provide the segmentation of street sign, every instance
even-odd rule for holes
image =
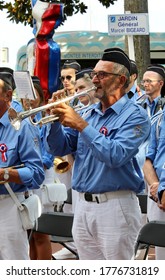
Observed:
[[[116,36],[121,35],[145,35],[149,34],[149,23],[148,14],[146,13],[139,13],[135,14],[129,13],[129,14],[109,15],[108,18],[108,34],[111,35]]]

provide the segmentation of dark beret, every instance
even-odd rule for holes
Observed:
[[[0,67],[0,79],[2,80],[7,84],[11,86],[13,90],[16,88],[15,83],[13,76],[13,70],[11,68],[5,67]]]
[[[111,48],[104,50],[104,51],[103,55],[101,59],[104,61],[108,61],[117,63],[123,65],[128,69],[129,73],[130,73],[131,66],[130,64],[130,60],[126,53],[121,49],[119,48]]]
[[[81,71],[81,67],[79,63],[75,60],[66,60],[63,65],[62,68],[62,69],[66,69],[71,68],[76,70],[76,72],[77,72]]]
[[[157,64],[152,64],[148,66],[146,71],[152,71],[157,73],[161,75],[164,80],[165,80],[165,69],[163,65]]]
[[[130,59],[131,68],[130,72],[130,76],[131,75],[135,74],[138,75],[138,71],[137,66],[135,61]]]
[[[76,80],[77,80],[84,77],[85,74],[91,75],[89,74],[94,70],[91,68],[86,68],[84,69],[83,69],[77,73],[76,74]]]

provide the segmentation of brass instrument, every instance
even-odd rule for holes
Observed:
[[[71,168],[71,164],[67,161],[61,157],[55,157],[54,162],[54,168],[57,173],[62,173],[66,172]]]
[[[69,96],[60,100],[44,105],[40,107],[17,113],[11,106],[8,110],[8,113],[9,119],[13,127],[17,130],[21,129],[20,128],[21,122],[22,120],[38,113],[42,111],[46,111],[48,109],[58,105],[64,102],[67,102],[72,100],[74,104],[74,100],[82,96],[87,95],[89,99],[89,103],[85,106],[76,106],[72,108],[78,111],[82,109],[84,109],[90,105],[91,105],[91,99],[89,94],[87,93],[94,90],[96,90],[96,88],[94,85],[93,87],[84,91],[74,95],[75,96]],[[58,120],[60,118],[56,115],[48,115],[48,116],[41,118],[38,122],[34,123],[32,121],[33,125],[41,125]]]

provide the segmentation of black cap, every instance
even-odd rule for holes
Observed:
[[[137,66],[135,61],[130,59],[131,66],[130,75],[136,74],[138,77],[138,71]]]
[[[152,64],[148,66],[146,71],[152,71],[157,73],[161,75],[164,80],[165,80],[165,69],[163,65],[159,64]]]
[[[12,87],[12,91],[13,90],[16,88],[15,83],[13,76],[13,72],[14,72],[11,68],[5,67],[0,67],[0,79],[4,81],[6,83]]]
[[[117,63],[123,65],[128,69],[129,73],[130,73],[131,66],[130,64],[130,60],[126,53],[121,49],[119,48],[111,48],[104,50],[104,51],[103,55],[101,59],[104,61],[108,61]]]
[[[75,69],[77,73],[78,72],[81,71],[81,67],[79,63],[75,60],[66,60],[63,65],[62,68],[63,69],[69,69],[67,68]]]
[[[91,68],[86,68],[84,69],[83,69],[77,73],[76,74],[76,80],[77,80],[84,77],[85,74],[91,75],[89,74],[94,70]]]

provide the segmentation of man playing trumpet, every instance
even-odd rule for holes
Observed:
[[[66,104],[62,103],[51,110],[51,113],[59,115],[59,121],[50,125],[47,134],[47,147],[48,151],[55,155],[59,155],[63,156],[69,153],[75,153],[75,161],[72,179],[72,188],[78,192],[78,199],[74,213],[73,232],[73,236],[80,259],[107,259],[112,260],[131,259],[133,254],[136,237],[141,226],[141,213],[136,193],[138,193],[144,188],[144,182],[138,173],[139,169],[135,156],[141,143],[148,138],[150,131],[150,122],[144,109],[131,101],[126,94],[126,88],[128,87],[130,72],[130,61],[127,55],[119,48],[112,48],[104,51],[101,60],[100,59],[91,73],[92,81],[96,87],[95,96],[101,101],[88,108],[82,117]]]

